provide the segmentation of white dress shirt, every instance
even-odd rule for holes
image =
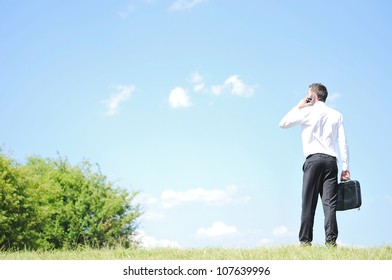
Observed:
[[[324,102],[318,101],[313,106],[309,106],[302,108],[295,107],[284,116],[279,125],[282,128],[289,128],[294,126],[300,124],[302,128],[302,136],[303,150],[305,157],[317,153],[321,153],[333,156],[337,158],[338,154],[338,145],[340,149],[340,157],[342,161],[342,170],[349,170],[349,155],[343,123],[343,116],[337,111],[327,106]]]

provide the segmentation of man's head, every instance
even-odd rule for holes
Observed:
[[[311,93],[316,94],[318,102],[319,101],[325,102],[328,96],[328,92],[326,87],[320,83],[314,83],[310,85],[309,84],[309,89]]]

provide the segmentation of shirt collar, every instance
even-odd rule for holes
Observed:
[[[324,102],[320,101],[318,101],[314,103],[314,106],[318,107],[321,106],[326,106]]]

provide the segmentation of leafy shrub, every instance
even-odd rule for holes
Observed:
[[[0,193],[2,200],[0,207],[0,248],[13,249],[20,249],[24,248],[39,249],[63,248],[68,249],[84,246],[96,248],[121,245],[126,248],[132,244],[132,237],[137,227],[136,220],[140,215],[139,206],[132,203],[137,193],[128,193],[125,189],[115,188],[99,170],[93,171],[93,166],[87,160],[73,167],[66,159],[59,157],[55,159],[46,159],[36,156],[29,157],[24,165],[18,165],[4,155],[0,155]]]
[[[20,170],[11,159],[5,156],[0,156],[0,248],[4,247],[8,248],[13,247],[22,248],[31,244],[31,236],[29,232],[35,220],[35,211],[34,206],[29,202],[28,187],[20,174]]]

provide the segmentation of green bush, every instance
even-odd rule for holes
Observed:
[[[22,165],[15,163],[12,159],[0,154],[0,193],[1,197],[0,212],[0,248],[7,249],[70,249],[85,246],[97,248],[120,245],[126,248],[132,244],[132,237],[137,227],[136,220],[140,215],[139,206],[132,203],[137,192],[129,193],[125,189],[115,188],[100,171],[93,171],[94,167],[87,160],[73,167],[67,160],[60,157],[56,159],[46,159],[36,156],[29,157],[26,163]]]
[[[32,237],[30,234],[30,228],[33,226],[35,218],[35,209],[33,205],[31,205],[29,198],[29,190],[24,179],[23,180],[18,167],[12,160],[5,156],[0,156],[0,239],[0,248],[12,248],[10,247],[22,248],[25,246],[30,246]]]

